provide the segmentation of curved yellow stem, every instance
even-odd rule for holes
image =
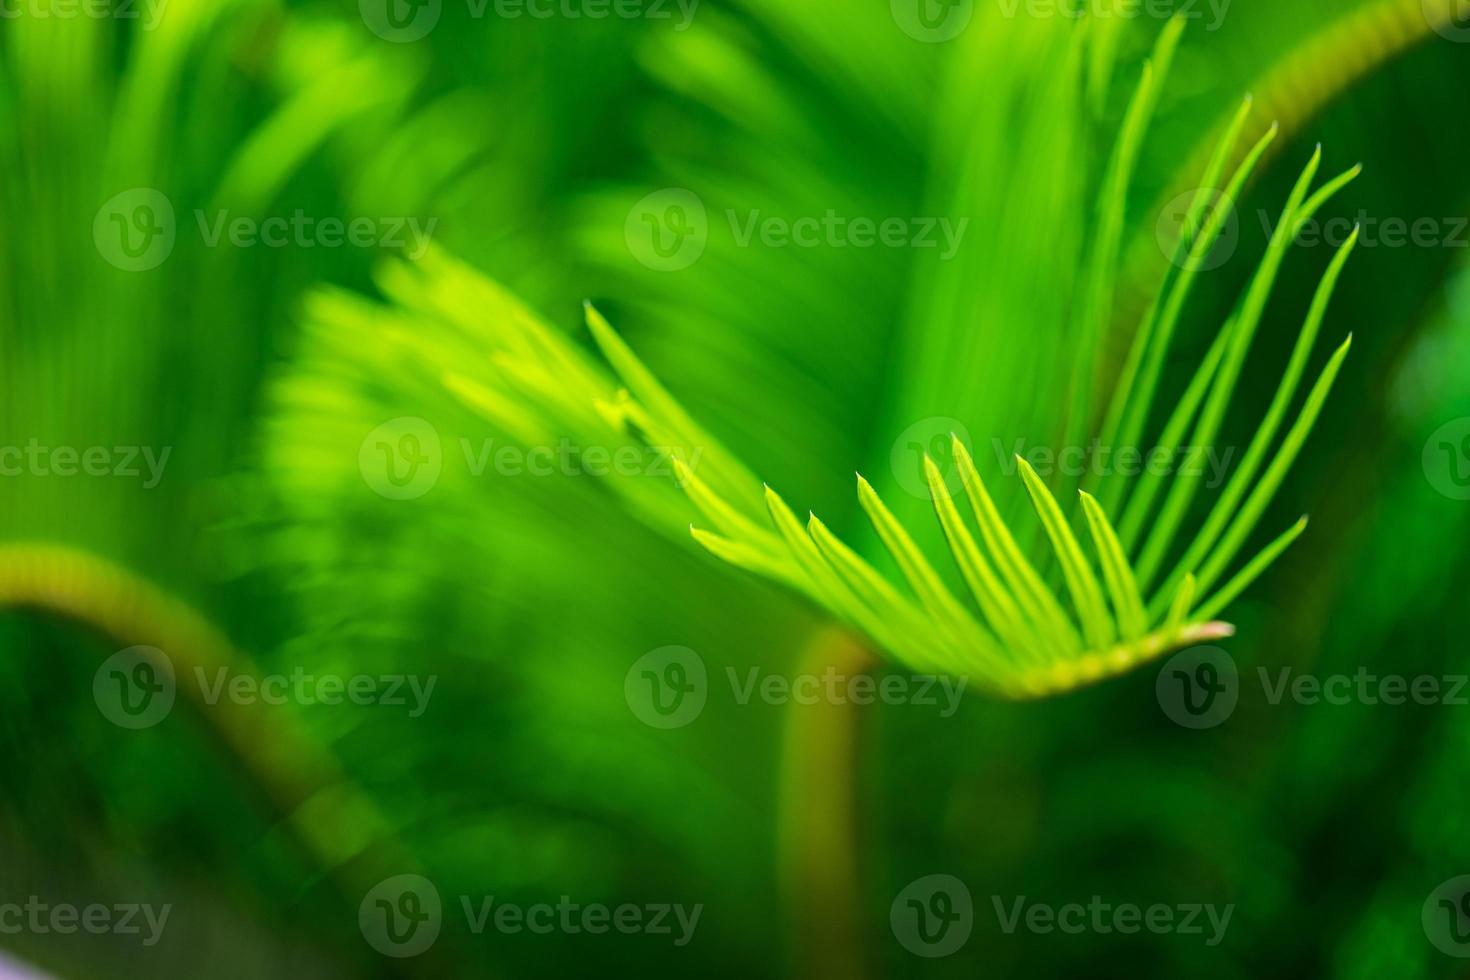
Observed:
[[[180,690],[191,695],[198,713],[284,817],[286,824],[320,867],[332,874],[351,895],[361,895],[386,876],[416,869],[392,838],[387,820],[342,771],[334,756],[319,745],[290,715],[256,702],[238,703],[226,697],[207,704],[199,684],[179,684]],[[217,628],[187,604],[123,568],[84,551],[48,543],[23,543],[0,546],[0,608],[29,608],[85,623],[119,644],[153,646],[166,652],[176,675],[213,674],[223,667],[234,673],[259,675],[259,671]]]

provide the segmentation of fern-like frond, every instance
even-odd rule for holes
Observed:
[[[1305,518],[1247,562],[1223,586],[1315,422],[1350,346],[1350,337],[1331,355],[1278,446],[1277,437],[1313,349],[1335,284],[1356,241],[1354,235],[1335,256],[1318,289],[1277,392],[1225,487],[1197,529],[1188,524],[1202,481],[1182,467],[1166,473],[1149,466],[1136,476],[1114,474],[1078,491],[1076,503],[1061,500],[1024,458],[1015,466],[1043,532],[1044,551],[1031,555],[1021,542],[1030,540],[1005,522],[963,440],[952,436],[949,483],[938,460],[925,456],[925,471],[936,517],[962,587],[958,594],[866,480],[857,477],[858,499],[878,542],[899,573],[892,582],[856,548],[844,544],[815,514],[802,523],[777,491],[765,488],[766,520],[752,520],[748,499],[723,465],[706,472],[681,465],[680,482],[712,529],[693,528],[694,540],[721,559],[797,589],[910,668],[964,675],[985,690],[1011,699],[1044,696],[1125,671],[1182,645],[1222,638],[1234,630],[1216,617],[1303,531]],[[1216,245],[1230,208],[1276,133],[1274,128],[1252,146],[1220,190],[1216,190],[1252,105],[1247,98],[1216,150],[1188,211],[1172,272],[1145,317],[1097,432],[1100,445],[1149,446],[1172,459],[1185,447],[1214,446],[1284,257],[1299,228],[1359,172],[1356,167],[1312,190],[1322,152],[1313,153],[1287,199],[1278,227],[1242,298],[1152,442],[1143,441],[1172,336],[1203,260]],[[1084,278],[1082,304],[1089,349],[1078,359],[1076,413],[1087,413],[1086,389],[1117,264],[1117,216],[1152,96],[1161,79],[1147,66],[1112,160],[1099,221],[1090,255],[1103,265]],[[593,337],[626,384],[646,426],[690,435],[692,424],[599,314],[588,308]],[[1155,62],[1165,65],[1176,36],[1172,28],[1160,43]],[[968,518],[954,499],[962,493],[970,508]],[[1083,445],[1081,428],[1068,440]]]
[[[1018,482],[1007,488],[980,470],[961,437],[923,464],[936,524],[902,520],[867,480],[857,477],[857,500],[871,530],[846,541],[813,513],[804,518],[703,427],[593,306],[586,306],[587,328],[616,379],[575,343],[472,270],[434,251],[415,266],[393,265],[381,283],[396,307],[383,313],[386,336],[416,336],[421,343],[402,347],[433,384],[499,431],[532,444],[565,435],[583,445],[619,446],[639,441],[668,450],[679,490],[643,476],[605,477],[629,509],[666,534],[677,534],[731,565],[800,593],[908,668],[966,676],[978,688],[1009,699],[1044,696],[1116,674],[1185,644],[1228,637],[1234,628],[1215,619],[1304,529],[1300,522],[1243,564],[1239,560],[1325,403],[1350,344],[1344,341],[1327,361],[1289,426],[1286,422],[1352,242],[1337,254],[1320,285],[1276,393],[1231,479],[1196,526],[1201,478],[1185,467],[1146,467],[1089,481],[1047,481],[1017,456]],[[1314,152],[1288,196],[1281,221],[1244,293],[1160,426],[1153,417],[1170,346],[1202,264],[1226,228],[1226,215],[1276,134],[1257,139],[1224,180],[1252,104],[1246,100],[1209,161],[1158,295],[1144,317],[1110,398],[1092,399],[1119,260],[1118,225],[1138,148],[1179,29],[1171,25],[1154,50],[1101,184],[1086,269],[1068,302],[1082,319],[1067,426],[1069,443],[1080,447],[1090,431],[1106,446],[1152,448],[1147,457],[1176,459],[1183,448],[1215,446],[1285,256],[1300,227],[1359,172],[1356,167],[1314,189],[1322,151]],[[1028,499],[1029,517],[996,503]],[[439,337],[440,350],[422,349],[426,333]]]

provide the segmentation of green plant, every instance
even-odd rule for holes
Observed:
[[[813,513],[805,522],[694,420],[590,304],[586,316],[593,337],[617,377],[617,386],[546,324],[522,311],[499,289],[441,258],[423,269],[421,286],[407,270],[390,273],[385,288],[407,310],[438,314],[493,351],[500,378],[490,384],[445,367],[444,386],[503,428],[529,440],[557,431],[603,445],[609,438],[675,448],[676,478],[710,529],[693,527],[693,538],[718,558],[801,593],[909,669],[964,675],[978,688],[1009,699],[1045,696],[1121,672],[1182,645],[1228,636],[1233,628],[1214,619],[1305,529],[1304,518],[1237,568],[1236,561],[1318,417],[1351,342],[1336,347],[1277,444],[1319,332],[1336,281],[1356,242],[1356,234],[1338,252],[1322,279],[1275,394],[1230,480],[1198,526],[1188,519],[1201,480],[1180,474],[1171,483],[1155,468],[1135,478],[1113,475],[1077,489],[1081,507],[1068,516],[1047,483],[1019,456],[1017,465],[1046,546],[1028,549],[1025,529],[1004,519],[963,441],[952,439],[949,459],[923,461],[938,524],[972,602],[961,599],[866,479],[858,478],[859,501],[908,595]],[[1100,187],[1096,226],[1072,303],[1082,319],[1065,420],[1077,445],[1090,424],[1100,444],[1170,453],[1215,442],[1283,259],[1299,228],[1359,172],[1356,166],[1312,191],[1321,156],[1319,148],[1299,176],[1254,277],[1160,428],[1151,423],[1169,347],[1190,292],[1247,181],[1278,131],[1271,126],[1220,185],[1253,106],[1245,99],[1221,138],[1189,203],[1169,274],[1139,326],[1100,423],[1093,423],[1089,379],[1101,373],[1128,181],[1183,21],[1163,32],[1133,98]],[[645,512],[681,515],[657,489],[617,481]],[[476,345],[459,343],[430,358],[445,366],[472,355]],[[952,473],[973,510],[973,529],[953,501]],[[336,303],[322,312],[341,321],[348,311]],[[414,329],[416,347],[433,331]]]

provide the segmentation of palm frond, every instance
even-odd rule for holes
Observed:
[[[968,596],[957,596],[869,483],[858,476],[858,499],[883,550],[898,569],[902,589],[812,515],[804,527],[778,492],[766,487],[767,520],[764,526],[749,520],[749,494],[723,495],[732,474],[680,469],[688,496],[719,533],[694,528],[694,540],[722,559],[797,589],[908,666],[965,675],[993,694],[1016,698],[1042,696],[1112,675],[1182,645],[1229,636],[1234,627],[1213,619],[1303,531],[1304,520],[1270,544],[1214,593],[1210,590],[1232,566],[1257,526],[1324,404],[1351,343],[1350,336],[1331,356],[1274,455],[1268,457],[1310,355],[1336,282],[1356,238],[1339,251],[1321,282],[1279,388],[1239,465],[1198,531],[1186,530],[1201,480],[1184,472],[1111,475],[1095,495],[1080,490],[1078,509],[1069,514],[1029,463],[1018,456],[1016,466],[1048,546],[1028,555],[1022,534],[1005,523],[964,441],[952,436],[949,459],[973,513],[965,522],[939,461],[926,455],[925,466],[936,518]],[[1209,199],[1251,107],[1247,99],[1211,160],[1202,191],[1191,204],[1172,275],[1145,317],[1102,424],[1102,438],[1127,437],[1140,446],[1172,334],[1202,260],[1217,243],[1226,212],[1274,136],[1274,129],[1254,145],[1216,202]],[[1174,459],[1187,433],[1194,448],[1214,445],[1284,257],[1300,226],[1359,172],[1356,167],[1310,192],[1322,158],[1318,148],[1289,194],[1282,220],[1240,302],[1152,445]],[[654,425],[690,435],[689,424],[596,311],[588,309],[592,334]],[[1091,254],[1103,256],[1105,271],[1085,278],[1087,316],[1102,322],[1095,307],[1117,262],[1114,221],[1102,221]],[[1145,109],[1134,108],[1112,165],[1129,169]],[[1121,209],[1121,187],[1111,180],[1099,209],[1110,215]],[[1146,104],[1158,82],[1147,67],[1134,106]],[[1090,531],[1091,556],[1072,528]],[[1079,378],[1085,378],[1096,360],[1081,357]],[[1095,359],[1101,332],[1086,330]],[[1060,570],[1061,593],[1047,583],[1054,570]],[[1163,62],[1174,39],[1167,31],[1161,46]],[[1084,389],[1074,414],[1087,407]],[[1177,563],[1159,582],[1168,559]]]
[[[935,525],[901,521],[876,489],[859,475],[856,494],[872,535],[849,545],[813,513],[804,519],[705,430],[594,307],[586,306],[586,323],[615,380],[569,338],[532,314],[500,287],[436,251],[415,266],[390,266],[381,283],[397,308],[382,313],[390,336],[417,337],[412,353],[426,385],[442,387],[474,415],[522,441],[542,441],[563,434],[588,445],[655,444],[672,454],[680,493],[642,477],[607,477],[623,504],[667,535],[697,516],[691,540],[723,561],[796,591],[911,669],[965,675],[979,688],[1008,699],[1043,696],[1118,673],[1184,644],[1229,636],[1234,628],[1214,618],[1302,532],[1300,522],[1225,579],[1253,534],[1325,402],[1349,346],[1345,341],[1330,358],[1279,445],[1277,440],[1352,242],[1339,252],[1321,283],[1278,391],[1230,482],[1198,529],[1190,523],[1201,480],[1186,471],[1115,474],[1080,488],[1063,479],[1051,486],[1020,456],[1016,489],[1031,503],[1026,527],[1005,517],[995,501],[1003,484],[983,477],[963,438],[951,437],[947,451],[924,456]],[[1084,428],[1175,459],[1181,447],[1214,445],[1284,258],[1299,228],[1359,172],[1356,167],[1312,190],[1322,152],[1313,153],[1291,192],[1275,234],[1240,300],[1161,427],[1150,428],[1169,347],[1204,257],[1215,247],[1234,201],[1275,135],[1256,140],[1219,193],[1210,189],[1224,174],[1251,107],[1247,99],[1210,160],[1159,294],[1142,320],[1124,370],[1093,420],[1088,380],[1099,370],[1119,258],[1118,227],[1140,142],[1179,28],[1170,25],[1145,68],[1100,188],[1087,268],[1066,304],[1083,317],[1072,401],[1061,414],[1053,406],[1044,424],[1066,418],[1081,447]],[[955,569],[942,568],[929,553],[941,540]],[[1056,499],[1059,490],[1075,490],[1077,503]]]

